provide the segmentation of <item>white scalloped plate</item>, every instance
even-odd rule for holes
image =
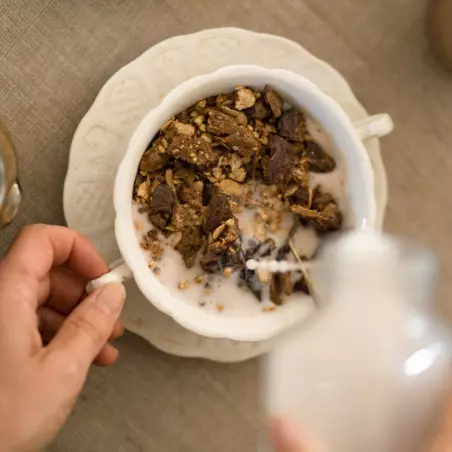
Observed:
[[[153,47],[114,74],[101,90],[94,103],[77,128],[71,147],[63,198],[65,216],[69,227],[77,230],[89,238],[108,262],[112,262],[120,258],[114,235],[114,211],[112,203],[113,187],[116,171],[125,152],[130,136],[144,115],[161,101],[167,92],[184,80],[232,64],[255,64],[270,68],[283,68],[303,75],[336,100],[354,122],[368,116],[363,106],[358,102],[345,79],[331,66],[315,57],[298,44],[281,37],[256,33],[236,28],[208,29],[194,34],[174,37],[164,41]],[[158,348],[168,353],[188,357],[199,357],[218,361],[231,362],[245,360],[259,355],[269,350],[278,338],[261,342],[235,342],[230,340],[205,338],[186,330],[148,302],[132,281],[127,283],[127,300],[123,316],[124,325],[129,330],[141,336]],[[387,198],[386,177],[378,139],[371,139],[364,143],[370,157],[375,174],[375,193],[378,213],[378,225],[382,227]]]

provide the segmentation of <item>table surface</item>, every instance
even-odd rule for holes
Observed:
[[[0,116],[12,133],[18,150],[25,200],[18,219],[3,233],[0,245],[2,253],[22,225],[35,222],[64,224],[61,198],[69,147],[74,130],[106,80],[119,68],[162,39],[210,27],[235,26],[281,35],[299,42],[316,55],[332,64],[347,77],[359,98],[370,112],[390,112],[396,124],[395,132],[383,142],[383,152],[389,180],[389,200],[386,230],[419,240],[436,252],[441,267],[437,301],[442,313],[452,319],[452,308],[448,299],[452,283],[452,210],[449,203],[452,190],[452,138],[450,122],[452,115],[452,76],[439,67],[428,50],[423,33],[425,1],[385,0],[370,2],[359,0],[298,0],[254,0],[211,2],[200,0],[136,0],[129,2],[110,0],[79,2],[72,0],[2,0],[0,14]],[[97,451],[239,452],[256,450],[259,381],[258,360],[232,365],[226,365],[166,356],[130,333],[116,342],[122,354],[118,364],[110,369],[93,369],[75,411],[49,451]]]

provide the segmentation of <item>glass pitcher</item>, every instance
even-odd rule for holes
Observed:
[[[13,220],[17,213],[21,202],[21,190],[18,181],[18,166],[14,146],[10,134],[0,120],[0,227],[7,225]]]
[[[266,402],[269,415],[285,413],[299,420],[317,436],[330,452],[423,452],[437,421],[450,382],[451,344],[449,333],[435,313],[433,307],[436,268],[432,254],[416,245],[368,231],[344,236],[325,249],[313,274],[313,281],[319,295],[320,307],[311,319],[297,329],[289,339],[271,353],[266,361]]]

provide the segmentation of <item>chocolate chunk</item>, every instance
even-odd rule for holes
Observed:
[[[282,114],[282,115],[278,122],[278,130],[280,135],[285,138],[296,141],[303,142],[306,134],[306,122],[303,114],[295,109],[290,109]]]
[[[279,274],[273,274],[273,276],[270,282],[269,292],[271,301],[278,306],[282,304],[282,300],[281,296],[282,288],[281,275]]]
[[[327,205],[331,203],[335,203],[336,202],[333,196],[329,193],[323,192],[320,186],[317,186],[314,191],[313,196],[312,204],[311,208],[314,210],[320,211],[324,210]]]
[[[243,250],[240,245],[239,245],[229,248],[224,257],[224,266],[228,268],[232,268],[233,271],[241,270],[245,267],[246,263]]]
[[[217,96],[210,96],[206,98],[206,106],[209,107],[213,107],[217,104],[216,103]]]
[[[312,193],[310,188],[308,187],[298,187],[296,191],[289,198],[289,202],[292,204],[300,205],[304,207],[310,208],[311,207],[312,197]]]
[[[240,275],[240,281],[243,286],[244,287],[248,288],[258,301],[262,301],[262,297],[263,287],[262,283],[258,279],[256,271],[248,269],[246,267],[241,270]]]
[[[233,217],[230,200],[228,196],[221,193],[217,193],[212,196],[209,205],[206,210],[204,224],[203,228],[205,232],[210,232],[215,230],[220,224]]]
[[[296,280],[293,286],[293,292],[303,292],[308,295],[310,295],[310,292],[309,287],[303,274],[301,272],[300,275],[300,279]]]
[[[284,104],[284,102],[280,95],[269,85],[265,85],[264,90],[264,96],[265,100],[270,107],[272,112],[274,116],[278,118],[282,115],[282,111]]]
[[[208,141],[201,137],[192,136],[185,134],[168,134],[168,146],[167,151],[171,156],[184,161],[198,168],[207,168],[216,164],[219,158],[219,154],[212,147]]]
[[[307,162],[307,167],[309,171],[321,173],[325,173],[332,172],[336,167],[336,163],[333,157],[328,154],[317,142],[313,141],[305,141],[304,143],[303,160]]]
[[[154,213],[150,212],[148,216],[149,220],[154,226],[160,230],[164,230],[167,226],[171,217],[167,214],[161,213]]]
[[[263,120],[269,117],[270,115],[270,111],[264,103],[263,101],[257,101],[255,105],[252,107],[245,110],[244,110],[249,119],[256,119]]]
[[[229,135],[235,133],[240,127],[237,123],[235,119],[231,116],[215,109],[209,109],[208,114],[207,127],[207,131],[214,134],[223,135]]]
[[[279,261],[285,260],[287,255],[290,251],[290,246],[287,244],[284,245],[278,249],[277,253],[276,260]]]
[[[223,253],[215,253],[211,251],[206,251],[201,257],[200,261],[200,265],[203,270],[208,273],[216,273],[223,270]]]
[[[191,117],[189,113],[189,111],[184,111],[176,115],[176,119],[180,122],[184,123],[185,124],[189,124],[191,119]]]
[[[258,260],[263,257],[268,257],[276,249],[276,245],[273,239],[270,238],[262,242],[250,241],[248,249],[245,252],[245,262],[249,259],[254,259]],[[244,267],[239,275],[242,282],[253,294],[260,302],[262,298],[263,285],[259,279],[256,271]]]
[[[223,271],[225,268],[229,268],[233,271],[244,270],[246,261],[240,244],[237,244],[220,252],[209,249],[201,256],[200,263],[203,270],[209,273],[215,273]]]
[[[196,256],[202,244],[202,239],[201,228],[191,228],[189,229],[185,229],[182,233],[182,237],[180,241],[175,248],[179,251],[183,258],[185,264],[187,268],[192,268],[196,260]]]
[[[217,187],[213,184],[209,183],[204,184],[203,197],[203,205],[208,205],[210,202],[213,195],[218,191]]]
[[[272,252],[276,249],[276,242],[271,238],[269,238],[264,241],[260,242],[251,241],[249,248],[245,252],[245,256],[247,260],[250,259],[254,259],[258,260],[259,258],[266,257],[270,256]]]
[[[296,205],[291,205],[291,210],[295,213],[299,215],[301,220],[306,224],[312,225],[317,231],[322,233],[336,231],[340,230],[342,223],[342,214],[336,202],[330,202],[320,211],[310,209]]]
[[[290,296],[293,292],[293,288],[291,280],[291,274],[290,272],[280,273],[280,279],[282,286],[282,288],[286,296]]]
[[[288,142],[279,136],[275,135],[271,138],[270,147],[271,155],[266,168],[264,168],[265,179],[268,184],[274,184],[280,186],[285,186],[290,180],[295,162],[295,158],[293,146]]]
[[[250,130],[246,127],[242,126],[238,126],[234,133],[231,134],[222,140],[223,144],[230,150],[234,151],[244,157],[250,157],[254,154],[261,150],[262,146],[260,142],[255,138]]]
[[[172,214],[175,201],[175,197],[172,189],[166,184],[159,184],[154,190],[152,194],[152,198],[150,206],[153,213],[160,213],[168,215]]]
[[[183,167],[179,167],[173,171],[173,177],[175,180],[179,180],[184,182],[187,186],[191,187],[195,182],[197,178],[195,171],[191,168]]]
[[[166,166],[170,159],[170,156],[157,150],[155,146],[153,146],[144,153],[140,163],[140,171],[150,173],[157,171],[162,168]]]

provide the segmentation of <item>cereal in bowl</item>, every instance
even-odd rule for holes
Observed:
[[[340,230],[343,224],[344,194],[344,176],[332,154],[326,150],[329,140],[315,122],[301,111],[287,104],[276,90],[267,84],[262,92],[249,87],[238,86],[234,91],[203,99],[165,122],[142,156],[133,192],[136,233],[150,268],[165,284],[189,302],[224,313],[241,308],[240,303],[252,304],[248,312],[258,309],[271,313],[276,307],[310,291],[300,271],[277,274],[246,269],[246,259],[292,259],[288,239],[292,240],[299,254],[308,259],[315,253],[319,241],[325,234]]]

